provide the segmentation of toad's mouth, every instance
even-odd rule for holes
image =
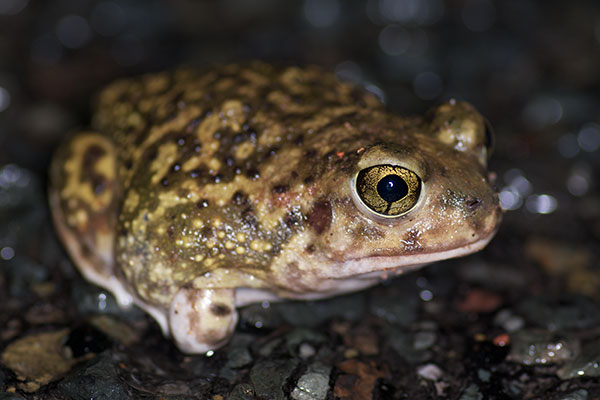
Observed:
[[[362,257],[344,260],[337,263],[338,267],[326,270],[323,278],[336,279],[344,279],[350,277],[361,279],[372,279],[388,275],[392,276],[416,269],[432,262],[464,256],[481,250],[490,242],[496,232],[495,229],[491,234],[476,241],[453,249],[442,251],[425,252],[402,255],[369,255]]]

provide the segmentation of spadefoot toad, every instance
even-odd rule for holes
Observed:
[[[90,130],[74,135],[57,150],[51,166],[50,198],[54,221],[65,246],[85,278],[111,291],[121,305],[136,304],[151,314],[184,353],[202,353],[225,344],[238,321],[236,307],[259,301],[285,299],[316,299],[365,288],[385,278],[437,260],[465,255],[483,248],[494,235],[502,215],[486,169],[489,137],[484,119],[470,104],[457,101],[445,102],[423,117],[402,117],[388,113],[376,97],[317,68],[277,67],[258,62],[245,65],[229,65],[202,72],[190,68],[116,81],[100,93]]]

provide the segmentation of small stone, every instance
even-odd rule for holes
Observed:
[[[414,339],[414,346],[415,350],[420,351],[426,350],[432,346],[437,341],[437,336],[435,332],[425,331],[420,331],[415,334]]]
[[[130,399],[127,388],[119,376],[116,363],[108,353],[103,353],[95,358],[77,367],[63,380],[57,386],[66,398],[80,399],[109,400],[126,400]]]
[[[300,378],[291,394],[292,399],[297,400],[325,400],[329,387],[329,378],[331,371],[331,367],[325,366],[321,364],[312,364]]]
[[[316,351],[314,347],[308,343],[302,343],[299,347],[298,351],[299,353],[299,357],[305,360],[315,355]]]
[[[257,396],[275,400],[285,400],[285,395],[282,388],[296,367],[297,363],[295,360],[263,360],[254,365],[250,372],[250,379],[254,387]]]
[[[580,389],[565,395],[557,398],[557,400],[587,400],[588,398],[588,392],[584,389]]]
[[[3,352],[0,360],[3,365],[13,371],[19,380],[26,381],[19,385],[21,389],[27,392],[35,392],[42,386],[58,378],[69,370],[76,361],[65,355],[64,348],[62,343],[68,332],[67,328],[62,330],[29,335],[21,338],[9,344]]]
[[[437,365],[429,363],[431,364],[427,364],[417,367],[417,374],[422,377],[428,380],[433,381],[437,381],[441,379],[444,373]]]
[[[579,355],[575,359],[564,364],[557,372],[558,377],[564,380],[579,377],[596,377],[600,376],[600,340],[589,344],[583,347]]]
[[[235,386],[229,395],[226,399],[229,400],[255,400],[254,391],[252,385],[246,383],[242,383]]]
[[[508,332],[514,332],[524,327],[525,323],[523,318],[519,316],[514,314],[511,310],[507,309],[503,309],[498,312],[494,318],[494,324],[500,326]]]
[[[572,359],[579,352],[579,343],[574,340],[569,340],[561,337],[556,334],[544,331],[524,330],[513,333],[511,336],[512,343],[511,350],[506,359],[526,365],[543,365],[557,363]]]
[[[391,326],[386,328],[386,334],[390,343],[399,356],[400,356],[410,363],[414,364],[426,361],[430,356],[427,351],[416,349],[416,339],[415,341],[416,334],[405,329]],[[425,345],[427,342],[419,340],[419,345]]]
[[[231,347],[228,352],[228,358],[227,365],[231,368],[236,369],[245,367],[249,365],[252,361],[252,357],[247,347]]]
[[[479,388],[476,384],[472,383],[464,390],[459,398],[459,400],[483,400],[484,398]]]
[[[490,380],[492,373],[488,370],[480,368],[477,371],[477,375],[480,380],[485,383],[488,383]]]

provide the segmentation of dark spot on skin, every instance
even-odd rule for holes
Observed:
[[[166,186],[165,187],[169,185],[169,182],[167,178],[163,178],[160,182],[162,186]]]
[[[248,204],[249,200],[247,195],[241,191],[237,190],[233,195],[232,198],[232,202],[236,205],[240,206]]]
[[[295,138],[294,138],[293,142],[296,146],[300,146],[304,143],[304,139],[303,135],[299,135]]]
[[[147,160],[150,161],[154,161],[156,158],[158,153],[157,153],[156,149],[151,149],[147,154]]]
[[[473,212],[477,210],[482,204],[481,200],[469,196],[469,197],[466,198],[464,202],[469,212]]]
[[[273,187],[273,191],[278,194],[281,194],[287,192],[289,189],[289,185],[276,185]]]
[[[309,244],[305,249],[306,253],[311,254],[313,254],[315,252],[316,248],[317,247],[313,244]]]
[[[277,145],[276,147],[271,148],[268,153],[268,156],[272,156],[276,154],[279,150],[280,149]]]
[[[180,163],[177,163],[173,164],[171,168],[171,172],[177,172],[181,169],[181,165]]]
[[[203,175],[204,171],[203,169],[197,168],[190,171],[190,177],[193,178],[197,178]]]
[[[131,169],[133,165],[132,160],[128,159],[129,160],[125,160],[123,164],[126,169],[129,170]]]
[[[317,234],[321,234],[330,227],[331,223],[332,215],[331,203],[327,200],[318,200],[315,204],[313,208],[307,216],[307,221],[309,225],[314,229]]]
[[[94,193],[98,195],[102,193],[107,187],[107,181],[101,176],[93,176],[92,179],[92,185],[94,189]]]
[[[223,179],[223,175],[219,173],[213,177],[213,182],[216,183],[220,183]]]
[[[101,147],[96,145],[94,145],[87,148],[83,158],[83,162],[85,166],[87,164],[92,164],[94,163],[107,152]]]
[[[310,159],[314,158],[317,154],[316,150],[315,149],[311,149],[307,151],[306,151],[304,155],[305,158]]]
[[[257,180],[260,176],[259,172],[255,169],[251,168],[253,169],[249,169],[246,173],[247,176],[253,180]]]
[[[336,152],[332,150],[325,154],[324,157],[327,161],[331,162],[332,160],[339,159],[336,154]]]
[[[246,140],[247,136],[247,134],[245,133],[239,133],[234,135],[232,140],[234,145],[240,144],[242,142]]]
[[[310,175],[303,179],[304,184],[309,184],[313,182],[314,181],[314,177],[311,175]]]
[[[202,199],[196,203],[197,207],[201,209],[209,206],[209,201],[206,199]]]
[[[246,225],[255,228],[259,227],[258,226],[258,221],[252,207],[248,207],[241,213],[242,220]]]
[[[292,171],[291,173],[291,177],[292,179],[296,179],[298,177],[298,173],[296,171]]]
[[[295,213],[289,212],[286,216],[284,220],[285,223],[288,228],[291,228],[297,226],[301,221],[301,217]]]
[[[223,317],[229,315],[232,311],[230,307],[225,304],[221,303],[215,303],[210,306],[210,312],[214,315],[218,317]]]

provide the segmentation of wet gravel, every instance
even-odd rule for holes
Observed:
[[[600,399],[600,34],[600,5],[597,1],[469,0],[408,0],[202,1],[71,0],[56,2],[5,0],[0,3],[0,399],[311,399]],[[110,294],[83,281],[59,243],[50,222],[46,199],[47,167],[52,151],[68,132],[89,122],[91,97],[102,85],[116,78],[188,63],[199,65],[256,58],[279,62],[319,64],[383,97],[391,110],[419,114],[438,102],[453,97],[470,100],[490,121],[497,137],[491,168],[496,171],[505,220],[497,236],[483,252],[465,258],[438,263],[361,292],[318,302],[263,303],[244,308],[232,341],[223,349],[200,356],[185,356],[163,337],[156,323],[139,310],[120,310]]]

